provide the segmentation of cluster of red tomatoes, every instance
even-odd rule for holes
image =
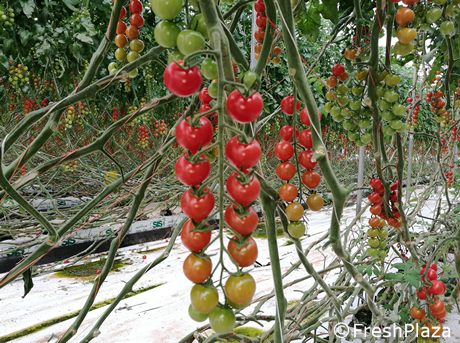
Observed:
[[[149,144],[149,130],[147,126],[143,124],[138,127],[138,144],[141,149],[147,149]]]
[[[265,29],[267,28],[267,24],[270,25],[275,25],[274,23],[270,22],[265,12],[265,5],[263,0],[257,0],[254,5],[254,9],[256,13],[256,25],[258,28],[254,33],[254,38],[256,39],[255,52],[254,50],[256,59],[259,59],[259,56],[262,49],[263,43],[265,36]],[[272,55],[271,62],[274,64],[279,64],[281,60],[279,56],[281,53],[281,48],[275,45],[272,49]]]
[[[302,220],[304,212],[304,207],[299,201],[295,201],[299,196],[298,187],[290,182],[294,177],[300,164],[304,169],[299,181],[308,188],[311,192],[306,201],[309,208],[314,211],[318,211],[324,206],[324,201],[322,197],[314,191],[319,185],[321,181],[320,175],[314,170],[317,164],[314,159],[312,133],[309,128],[304,129],[300,132],[295,126],[295,121],[293,126],[287,124],[280,129],[280,141],[276,144],[274,153],[276,157],[280,162],[276,168],[276,174],[281,180],[286,182],[278,189],[279,198],[288,204],[285,210],[286,215],[290,222],[288,228],[289,233],[295,238],[300,238],[305,232],[305,226]],[[291,116],[301,110],[301,103],[292,96],[287,96],[282,99],[280,106],[282,112],[288,116]],[[300,113],[300,122],[308,128],[311,124],[307,109],[305,107]],[[289,161],[295,157],[295,164]],[[301,151],[296,150],[301,146]]]
[[[438,90],[433,92],[428,92],[425,99],[430,105],[430,111],[436,115],[436,121],[443,127],[448,125],[451,119],[451,113],[447,111],[445,107],[447,103],[443,100],[444,94],[443,90]]]
[[[414,107],[412,113],[412,121],[411,123],[412,127],[417,127],[418,123],[418,116],[420,108],[420,104],[421,103],[417,102]],[[408,103],[411,104],[413,103],[413,98],[410,97],[406,99]],[[421,98],[420,97],[417,93],[416,98],[417,99]]]
[[[428,285],[419,289],[416,294],[419,299],[426,302],[430,315],[440,323],[445,322],[446,312],[446,307],[442,297],[446,291],[446,287],[443,281],[438,280],[437,267],[436,263],[432,263],[427,270],[426,265],[424,265],[420,271],[420,277],[422,282]],[[411,308],[411,315],[415,320],[424,321],[426,316],[425,310],[415,307]]]
[[[400,219],[401,215],[397,206],[398,200],[398,182],[396,181],[392,183],[390,187],[391,193],[390,192],[389,202],[388,206],[391,211],[388,216],[385,214],[383,202],[384,200],[384,186],[382,181],[378,178],[374,178],[370,180],[370,185],[373,191],[368,197],[368,199],[372,205],[370,209],[371,214],[379,217],[387,221],[387,224],[395,228],[400,228],[401,224],[401,220]]]
[[[143,6],[140,0],[130,0],[129,7],[130,16],[129,19],[129,27],[123,20],[126,16],[127,11],[125,7],[122,6],[116,30],[115,44],[117,48],[115,52],[115,57],[117,61],[122,62],[126,61],[131,62],[139,58],[139,54],[143,51],[144,45],[143,41],[139,39],[140,31],[144,24],[144,19],[142,14],[143,10]],[[111,62],[108,67],[108,69],[111,74],[116,72],[118,68],[117,63]],[[138,70],[136,69],[129,73],[130,78],[138,75]],[[129,42],[129,53],[126,49]]]
[[[453,171],[455,166],[456,165],[452,164],[448,166],[450,170],[446,171],[444,174],[446,178],[447,186],[450,187],[453,185],[454,177],[454,171]]]

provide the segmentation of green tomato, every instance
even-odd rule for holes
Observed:
[[[202,322],[206,320],[208,317],[208,315],[206,314],[201,313],[195,310],[191,304],[188,309],[188,313],[191,319],[198,322]]]
[[[398,93],[392,90],[387,90],[386,92],[385,90],[384,97],[385,101],[390,102],[388,103],[393,103],[397,101],[398,101],[399,97]]]
[[[138,39],[133,39],[129,44],[129,46],[131,50],[139,53],[143,51],[144,49],[144,44],[142,40]]]
[[[393,130],[398,131],[402,130],[404,127],[404,123],[400,120],[394,120],[392,121],[391,121],[390,125]]]
[[[377,249],[372,248],[368,248],[367,250],[367,254],[371,257],[377,257],[379,254],[379,250]]]
[[[440,19],[442,15],[442,9],[438,7],[435,7],[427,11],[426,15],[426,19],[429,24],[433,24],[434,23]]]
[[[173,62],[179,61],[184,59],[184,55],[179,52],[180,51],[174,50],[168,54],[168,64],[169,64]]]
[[[385,256],[386,258],[388,252],[385,250],[377,250],[377,256],[381,259],[385,259]]]
[[[192,288],[190,294],[191,300],[191,304],[196,311],[204,314],[208,314],[215,309],[218,304],[218,293],[216,288],[212,286],[207,286],[200,284],[195,284]]]
[[[371,127],[372,125],[371,121],[369,120],[360,120],[358,123],[359,128],[362,129],[367,129]]]
[[[303,222],[290,222],[288,226],[288,231],[290,235],[294,238],[298,239],[305,235],[305,226]]]
[[[372,139],[372,135],[369,133],[367,133],[361,136],[361,142],[365,145],[369,144],[370,143]]]
[[[176,44],[179,51],[186,56],[203,49],[205,45],[205,41],[203,36],[199,32],[192,30],[187,29],[180,32],[177,37]]]
[[[208,37],[208,31],[207,26],[204,19],[203,15],[201,13],[197,13],[193,18],[191,22],[191,29],[200,32],[204,37]]]
[[[445,15],[448,17],[454,17],[458,15],[460,7],[458,5],[450,4],[446,7],[445,11]]]
[[[236,322],[236,318],[233,310],[228,307],[218,306],[209,314],[209,321],[212,329],[218,334],[224,334],[232,332]]]
[[[394,133],[395,132],[391,127],[387,126],[386,125],[383,129],[383,132],[384,136],[389,137],[391,137]]]
[[[379,99],[377,103],[378,103],[379,108],[383,111],[388,110],[390,108],[390,104],[383,99]]]
[[[126,51],[122,48],[117,48],[115,52],[115,58],[119,61],[124,61],[126,57]]]
[[[443,5],[448,1],[446,0],[432,0],[433,3],[439,5]]]
[[[330,111],[330,112],[333,117],[337,117],[336,116],[340,115],[341,111],[341,109],[337,106],[333,106]]]
[[[324,106],[323,109],[325,113],[330,113],[331,109],[332,109],[333,105],[331,102],[327,102]]]
[[[362,94],[364,90],[364,87],[357,86],[353,86],[351,91],[354,96],[358,96]]]
[[[137,77],[139,73],[138,68],[131,70],[128,74],[129,78],[133,78]]]
[[[360,109],[361,107],[361,102],[357,100],[353,100],[355,101],[350,101],[349,105],[351,110],[356,111]]]
[[[109,62],[108,69],[109,73],[111,74],[116,71],[117,71],[118,67],[117,68],[117,63],[115,62],[111,62],[110,64]]]
[[[128,62],[132,62],[139,58],[139,54],[138,53],[134,51],[130,51],[127,56],[127,60]]]
[[[180,12],[183,6],[183,0],[150,0],[151,7],[153,11],[156,15],[162,19],[172,19],[176,17]]]
[[[402,56],[406,56],[410,54],[414,51],[415,47],[415,45],[411,43],[409,44],[402,44],[399,42],[397,42],[394,47],[394,50],[396,54]]]
[[[156,25],[154,29],[154,37],[156,41],[161,47],[168,48],[172,48],[176,46],[177,38],[181,30],[173,23],[166,20],[163,20]]]
[[[389,122],[393,120],[394,118],[393,114],[392,113],[388,111],[384,111],[383,113],[382,111],[382,117],[385,121]]]
[[[218,68],[217,64],[215,60],[211,58],[206,58],[202,61],[200,69],[204,77],[209,80],[217,79],[218,77]]]
[[[378,248],[380,245],[380,241],[378,239],[374,238],[368,240],[368,245],[372,248]]]
[[[344,84],[341,84],[337,89],[338,94],[344,95],[348,93],[349,92],[349,88]]]
[[[451,21],[445,21],[441,23],[440,28],[441,33],[445,36],[453,36],[455,33],[455,26],[453,22]]]
[[[350,141],[355,142],[359,139],[359,135],[357,133],[353,132],[348,132],[348,137]]]
[[[211,83],[208,87],[208,93],[213,99],[217,98],[218,94],[218,84],[216,80],[215,80],[211,82]]]
[[[382,86],[377,86],[377,95],[379,98],[383,97],[385,90]]]
[[[340,106],[344,107],[345,106],[348,104],[349,100],[347,97],[343,96],[339,97],[337,97],[337,100],[336,100],[339,105]]]
[[[354,130],[356,128],[354,124],[352,124],[354,123],[348,120],[344,120],[346,121],[343,121],[342,125],[345,130],[350,131]]]
[[[404,105],[400,104],[394,104],[392,107],[392,111],[394,115],[401,118],[402,117],[406,114],[406,107]]]
[[[379,248],[379,249],[384,250],[387,248],[387,243],[384,241],[380,241]]]
[[[399,84],[401,80],[401,78],[399,75],[389,74],[385,76],[385,84],[390,87],[393,87]]]
[[[377,76],[378,76],[378,81],[381,82],[379,81],[384,81],[384,79],[385,79],[387,75],[389,75],[388,71],[384,70],[384,71],[379,72]]]
[[[383,228],[379,230],[378,231],[378,237],[382,240],[386,239],[389,235],[388,230],[387,230]]]

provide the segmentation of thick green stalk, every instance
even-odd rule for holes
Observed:
[[[289,1],[276,0],[281,13],[282,25],[282,31],[287,53],[288,61],[289,73],[295,84],[298,92],[301,98],[306,105],[312,124],[313,149],[317,160],[327,184],[333,195],[333,211],[329,233],[329,237],[334,251],[344,264],[344,266],[352,276],[363,288],[367,292],[369,306],[375,317],[380,318],[381,315],[373,300],[375,290],[352,263],[350,255],[343,247],[340,237],[340,221],[348,191],[339,182],[330,164],[327,154],[327,150],[322,140],[321,133],[321,125],[316,102],[305,74],[295,39],[295,33],[291,5]]]
[[[275,218],[276,202],[269,194],[273,192],[265,182],[261,178],[262,191],[260,196],[264,217],[269,250],[269,254],[271,263],[271,267],[274,284],[276,303],[277,301],[276,312],[276,317],[274,327],[274,342],[279,343],[284,341],[283,335],[284,333],[284,324],[287,306],[287,302],[284,295],[283,283],[280,262],[277,239]]]

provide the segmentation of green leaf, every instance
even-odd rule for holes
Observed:
[[[21,29],[19,32],[19,35],[22,45],[26,46],[32,36],[32,33],[30,31]]]
[[[404,279],[403,274],[397,273],[388,273],[384,275],[384,278],[387,280],[399,281],[403,281]]]
[[[93,39],[89,36],[83,33],[78,33],[73,37],[80,41],[85,43],[92,44],[93,44]]]
[[[404,274],[404,280],[412,286],[416,288],[417,288],[420,286],[421,282],[419,273],[417,270],[413,270]]]
[[[300,15],[298,21],[298,27],[300,31],[305,37],[308,41],[312,42],[316,41],[320,33],[321,22],[320,7],[318,0],[313,0],[308,9],[303,11]]]
[[[63,0],[64,4],[71,10],[74,11],[78,11],[78,8],[74,7],[79,4],[80,1],[78,0]]]
[[[335,24],[336,23],[338,22],[339,17],[338,4],[338,0],[322,0],[322,4],[321,13],[323,17],[323,18],[328,19]]]
[[[24,14],[30,19],[36,7],[34,0],[21,0],[19,1],[22,8]]]
[[[34,285],[33,283],[31,269],[29,268],[22,274],[24,283],[24,293],[23,298],[28,294],[33,287]]]

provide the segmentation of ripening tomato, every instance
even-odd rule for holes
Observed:
[[[197,253],[201,251],[210,242],[211,238],[211,231],[192,231],[195,229],[195,225],[193,224],[192,220],[188,219],[182,228],[181,234],[181,238],[182,242],[187,249],[193,252]]]
[[[241,308],[245,307],[250,304],[253,298],[256,288],[256,284],[254,278],[248,273],[243,273],[241,274],[231,275],[227,280],[224,286],[224,290],[228,303],[233,307],[237,308]]]
[[[183,61],[177,61],[169,64],[166,68],[164,72],[163,81],[168,90],[175,95],[181,97],[187,97],[192,95],[197,92],[200,88],[202,81],[201,73],[198,67],[196,66],[189,68],[183,66]]]
[[[246,98],[240,92],[236,89],[228,95],[226,102],[226,106],[227,112],[232,119],[237,122],[242,123],[247,123],[255,121],[261,115],[264,105],[262,97],[260,93],[256,92]]]
[[[265,35],[265,31],[261,28],[258,28],[254,33],[254,37],[257,42],[259,43],[263,43]]]
[[[297,198],[298,194],[298,190],[296,186],[292,184],[288,183],[286,183],[281,186],[278,191],[280,199],[286,202],[291,202],[295,200]]]
[[[397,32],[397,37],[400,43],[403,44],[409,44],[416,38],[417,34],[417,33],[416,29],[412,28],[399,28]]]
[[[285,141],[292,142],[294,137],[294,129],[293,127],[289,125],[284,125],[286,126],[281,127],[279,134],[280,138]],[[298,131],[296,128],[296,138],[298,135]]]
[[[294,164],[290,162],[284,162],[282,163],[281,163],[276,167],[275,171],[278,177],[279,178],[284,181],[288,181],[292,179],[295,175],[296,169]]]
[[[337,84],[337,82],[338,82],[336,77],[332,75],[326,80],[326,82],[328,87],[333,88],[335,88]]]
[[[379,204],[377,204],[372,206],[371,205],[370,210],[371,214],[376,215],[378,215],[382,213],[382,206]]]
[[[302,218],[304,213],[304,209],[302,205],[299,203],[294,202],[296,203],[291,203],[286,207],[285,211],[287,218],[291,221],[300,221]]]
[[[240,182],[239,178],[239,174],[237,172],[233,172],[227,179],[226,183],[226,187],[227,191],[234,201],[244,207],[246,207],[253,203],[258,197],[260,193],[261,186],[259,180],[254,175],[246,182]]]
[[[144,25],[144,20],[142,16],[143,15],[137,14],[139,13],[135,13],[130,16],[130,24],[138,28],[142,28]]]
[[[402,2],[406,5],[413,5],[417,4],[419,0],[402,0]]]
[[[413,22],[415,18],[415,14],[414,11],[409,8],[400,6],[402,7],[399,7],[395,15],[395,20],[398,25],[402,27],[403,27]]]
[[[432,285],[428,288],[428,292],[432,295],[441,295],[445,293],[446,289],[444,282],[437,280],[433,280],[431,281]]]
[[[416,307],[412,307],[410,311],[410,314],[413,319],[420,320],[420,321],[424,319],[426,315],[425,311]]]
[[[236,136],[228,141],[225,147],[225,154],[227,158],[235,167],[244,171],[255,166],[259,162],[261,155],[261,148],[257,140],[253,139],[250,143],[246,144],[240,142],[238,137]]]
[[[128,44],[128,40],[126,36],[123,34],[118,34],[115,38],[115,45],[119,48],[123,48]]]
[[[282,100],[280,105],[281,109],[282,112],[287,115],[293,115],[294,111],[294,101],[296,104],[296,110],[297,112],[300,111],[301,107],[301,103],[297,100],[295,100],[293,96],[285,96]]]
[[[313,161],[314,154],[312,150],[305,150],[298,156],[298,160],[299,162],[304,168],[309,169],[313,169],[316,167],[317,163],[316,161]]]
[[[310,209],[313,211],[318,211],[322,209],[324,205],[324,199],[319,194],[315,193],[309,196],[306,201],[309,208]]]
[[[369,221],[369,225],[373,228],[383,228],[385,224],[384,220],[383,220],[380,218],[376,217],[372,217]]]
[[[236,236],[230,240],[228,244],[227,249],[231,257],[236,264],[241,268],[250,266],[254,264],[257,258],[258,254],[258,250],[257,245],[254,239],[250,236],[240,241]]]
[[[194,190],[190,189],[183,193],[181,197],[180,204],[182,210],[186,216],[187,216],[195,222],[198,223],[209,216],[214,207],[215,201],[214,196],[212,192],[210,192],[208,188],[204,188],[201,195],[196,195]]]
[[[195,284],[192,288],[190,293],[191,303],[192,307],[198,312],[203,314],[207,314],[211,313],[218,304],[218,294],[217,290],[214,286],[210,286],[199,284]]]
[[[184,261],[183,266],[183,271],[185,276],[191,281],[195,283],[202,283],[209,279],[212,271],[212,263],[210,257],[205,255],[201,256],[190,253]]]
[[[189,305],[188,312],[189,315],[191,319],[197,322],[202,322],[208,319],[208,315],[206,314],[201,313],[195,310],[192,305]]]
[[[312,170],[308,170],[303,173],[301,178],[304,185],[310,189],[314,189],[317,188],[321,181],[321,179],[320,175],[316,172]]]
[[[300,239],[301,237],[305,235],[306,227],[305,229],[305,224],[302,222],[296,221],[298,222],[292,222],[288,224],[288,231],[291,236],[296,239]]]
[[[127,30],[127,26],[124,22],[120,20],[117,24],[117,26],[116,33],[119,34],[125,34],[126,30]]]
[[[226,306],[217,306],[209,315],[209,322],[212,330],[214,330],[218,334],[226,334],[231,333],[234,327],[235,327],[236,319],[235,315],[232,309]]]
[[[429,309],[432,315],[436,317],[441,315],[446,312],[446,310],[445,303],[441,300],[439,298],[435,298],[434,303],[433,303],[429,305]]]
[[[139,29],[135,26],[134,25],[130,25],[126,30],[126,34],[129,40],[133,40],[139,37],[140,33]]]
[[[294,149],[293,145],[289,142],[285,141],[281,141],[276,144],[274,153],[276,157],[281,161],[287,161],[293,157],[294,153]]]
[[[198,122],[194,125],[194,124],[190,117],[188,117],[180,121],[175,130],[175,134],[177,143],[184,148],[194,154],[199,150],[204,147],[208,145],[212,141],[213,137],[213,128],[212,124],[207,117],[201,117]]]
[[[224,219],[227,225],[233,230],[243,236],[250,235],[257,227],[259,220],[257,214],[252,207],[250,207],[244,211],[246,213],[238,214],[234,205],[229,205],[226,209],[224,215]]]
[[[307,149],[311,149],[313,147],[312,134],[311,130],[305,129],[299,135],[299,136],[298,140],[300,145]]]
[[[209,175],[211,168],[209,161],[208,162],[205,158],[203,154],[197,163],[192,163],[187,159],[186,155],[182,155],[177,161],[175,165],[175,172],[176,176],[180,182],[187,186],[197,186],[201,184]]]

